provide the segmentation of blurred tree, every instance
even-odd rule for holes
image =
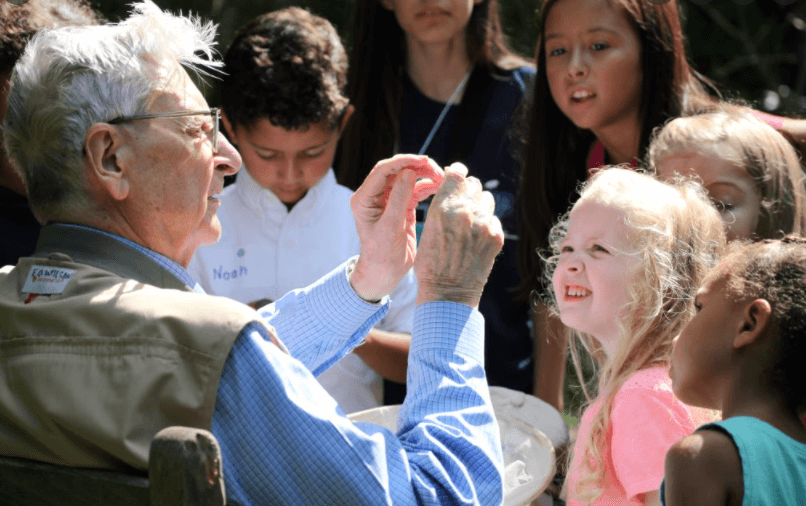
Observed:
[[[802,116],[806,108],[806,2],[791,0],[690,0],[683,4],[686,33],[688,37],[691,60],[697,70],[714,80],[724,92],[727,98],[741,98],[751,102],[754,107],[781,114]]]

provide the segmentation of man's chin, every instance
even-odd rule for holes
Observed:
[[[217,242],[221,238],[222,232],[221,224],[217,216],[214,216],[212,221],[201,228],[198,233],[199,234],[198,247],[211,245]]]
[[[187,246],[181,254],[182,262],[186,267],[190,261],[200,247],[211,245],[217,242],[221,236],[221,224],[216,216],[212,222],[204,224],[197,230],[187,242]]]

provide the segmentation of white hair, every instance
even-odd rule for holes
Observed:
[[[3,127],[6,149],[26,183],[31,208],[39,221],[44,222],[67,217],[94,208],[87,194],[84,172],[84,144],[87,131],[95,123],[144,112],[151,94],[166,84],[183,66],[197,73],[206,74],[205,67],[219,68],[223,63],[215,59],[214,44],[216,25],[202,22],[196,17],[177,15],[162,11],[150,0],[132,5],[132,15],[121,23],[98,26],[66,27],[40,31],[30,41],[12,74],[7,113]]]

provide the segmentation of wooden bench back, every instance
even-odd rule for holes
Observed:
[[[150,446],[149,471],[141,474],[68,467],[18,458],[0,457],[0,504],[23,506],[224,506],[226,502],[220,449],[214,436],[208,431],[184,427],[169,427],[159,432]]]

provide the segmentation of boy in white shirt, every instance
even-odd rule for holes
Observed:
[[[222,119],[227,134],[242,156],[244,166],[235,183],[224,190],[218,215],[223,227],[219,243],[198,249],[188,269],[208,293],[226,296],[259,308],[293,289],[305,287],[359,252],[359,241],[349,202],[352,191],[337,184],[332,165],[339,138],[354,110],[346,97],[347,56],[336,31],[328,21],[297,7],[260,15],[242,27],[224,57],[226,75],[221,86]],[[411,271],[393,292],[389,314],[369,333],[364,343],[317,378],[347,414],[382,405],[382,377],[405,383],[406,365],[417,287]]]

